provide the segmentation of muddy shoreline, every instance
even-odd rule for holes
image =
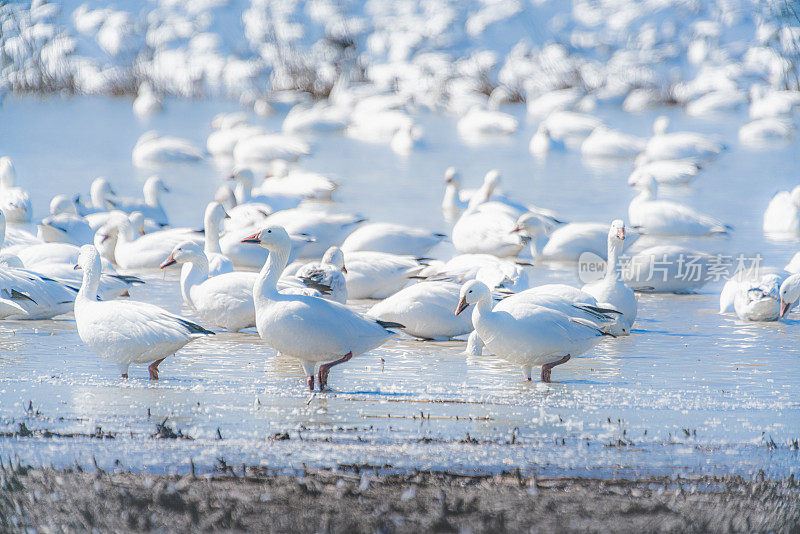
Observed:
[[[67,470],[5,466],[0,473],[0,532],[22,532],[31,527],[40,532],[98,531],[103,532],[148,531],[188,532],[202,530],[291,532],[482,532],[515,531],[560,532],[566,531],[663,532],[797,532],[800,528],[800,484],[792,478],[772,481],[758,477],[748,480],[736,476],[658,477],[636,479],[536,478],[514,472],[485,477],[442,472],[378,475],[372,470],[309,471],[302,476],[277,476],[252,466],[204,476],[153,475],[144,473]]]

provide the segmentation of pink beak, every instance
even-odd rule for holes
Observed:
[[[160,264],[160,268],[163,269],[170,266],[175,264],[176,262],[172,253]]]
[[[617,238],[621,240],[624,240],[625,238],[625,231],[624,227],[617,231]]]
[[[780,310],[780,315],[778,315],[782,318],[787,314],[792,305],[792,303],[786,302],[782,300],[781,299]]]
[[[514,227],[509,233],[516,233],[521,231],[523,229],[518,225]]]
[[[260,232],[257,232],[241,240],[242,243],[260,244]]]
[[[462,297],[459,301],[458,305],[455,311],[455,315],[458,315],[464,311],[469,305],[464,297]]]

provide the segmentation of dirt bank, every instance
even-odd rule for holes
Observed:
[[[438,473],[375,476],[374,471],[318,471],[298,477],[273,476],[256,468],[203,477],[72,471],[5,467],[0,473],[0,532],[16,532],[32,526],[39,532],[97,531],[104,532],[161,530],[183,532],[202,530],[242,530],[284,532],[490,532],[505,531],[726,532],[800,532],[800,486],[792,479],[779,481],[745,480],[737,477],[653,478],[638,480],[604,480],[569,478],[534,479],[511,474],[488,477]]]

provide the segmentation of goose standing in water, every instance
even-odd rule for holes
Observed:
[[[83,282],[75,300],[74,312],[77,329],[81,339],[92,351],[119,364],[122,377],[127,379],[130,363],[150,363],[148,368],[151,381],[159,379],[158,366],[165,358],[175,353],[195,338],[213,335],[211,331],[152,304],[132,301],[97,301],[97,293],[101,272],[100,256],[93,245],[84,245],[80,251],[78,263],[75,267],[83,270]]]
[[[657,185],[655,179],[649,175],[635,186],[641,192],[629,203],[629,221],[632,226],[643,234],[669,236],[690,236],[697,237],[727,234],[731,227],[719,220],[698,212],[692,208],[675,202],[657,199]]]
[[[11,223],[24,223],[30,221],[32,213],[31,203],[29,193],[16,185],[16,172],[11,159],[5,156],[0,158],[0,208],[5,216],[6,220]]]
[[[332,367],[380,346],[396,334],[386,328],[403,326],[367,318],[341,304],[318,298],[299,295],[289,295],[278,292],[277,283],[288,262],[292,242],[286,230],[280,227],[269,227],[246,238],[242,242],[258,244],[269,251],[266,262],[259,275],[254,287],[254,295],[257,328],[260,336],[271,346],[281,353],[299,359],[307,376],[308,389],[313,391],[316,365],[320,364],[318,374],[320,391],[326,387],[329,372]]]
[[[460,298],[454,314],[459,315],[473,304],[472,321],[481,340],[494,355],[520,366],[527,380],[532,380],[532,367],[541,366],[541,381],[550,382],[552,368],[591,349],[606,333],[593,323],[576,318],[555,310],[520,300],[514,301],[509,298],[493,306],[493,300],[489,288],[480,281],[475,280],[466,283],[460,290]]]
[[[608,304],[622,314],[622,318],[629,330],[636,318],[638,305],[634,291],[622,281],[619,272],[619,257],[623,247],[623,243],[626,237],[625,226],[622,220],[613,220],[607,236],[607,256],[608,260],[605,274],[603,279],[583,285],[582,290],[596,299],[598,303]]]

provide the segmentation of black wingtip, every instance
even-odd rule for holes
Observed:
[[[211,335],[215,335],[215,332],[208,330],[197,324],[181,318],[177,318],[180,323],[188,329],[190,333],[196,334]]]
[[[404,329],[405,325],[395,322],[388,321],[384,321],[377,319],[376,320],[377,323],[384,328],[388,329],[393,328]]]

